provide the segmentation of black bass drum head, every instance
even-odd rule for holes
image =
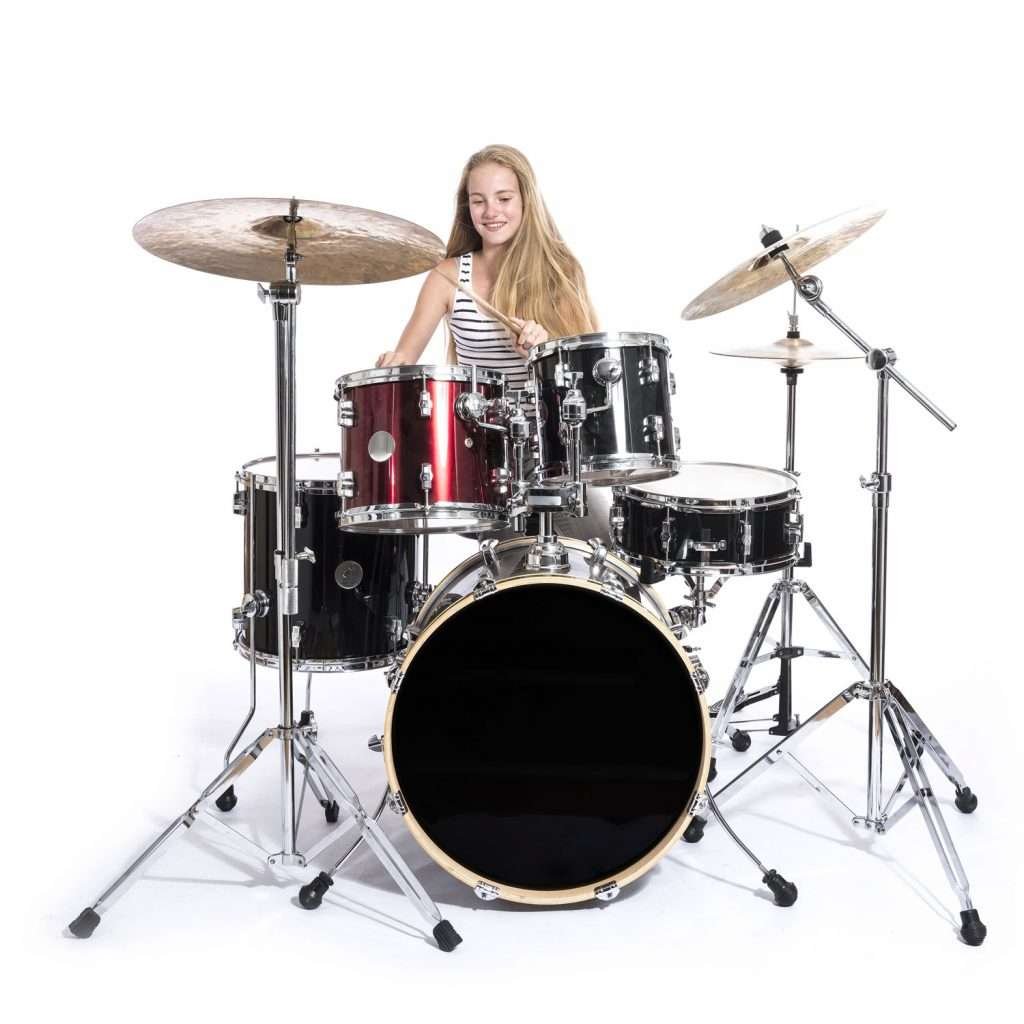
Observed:
[[[504,580],[490,596],[463,598],[429,625],[406,655],[398,688],[389,704],[385,749],[391,788],[399,790],[408,811],[405,819],[419,842],[442,867],[473,887],[480,882],[497,887],[501,898],[533,903],[567,903],[595,897],[595,888],[616,881],[620,887],[642,874],[676,841],[689,820],[693,799],[706,783],[710,748],[706,710],[679,644],[664,623],[632,601],[607,596],[596,583],[574,578],[545,576]]]

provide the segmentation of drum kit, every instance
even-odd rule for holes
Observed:
[[[839,800],[791,751],[845,705],[864,699],[869,709],[867,806],[863,813],[838,803],[854,823],[882,834],[916,804],[961,904],[962,938],[978,946],[986,934],[924,768],[927,753],[956,789],[956,807],[969,814],[978,804],[961,773],[884,670],[887,520],[892,479],[887,462],[889,383],[894,381],[951,430],[954,424],[893,368],[894,352],[869,346],[823,303],[821,281],[806,272],[875,225],[883,211],[857,210],[788,236],[765,228],[760,252],[696,297],[682,314],[687,320],[720,312],[784,283],[858,347],[878,379],[877,466],[864,485],[873,495],[872,655],[866,661],[795,569],[810,564],[794,461],[797,380],[818,361],[858,357],[818,347],[800,336],[795,307],[786,338],[766,346],[717,353],[778,364],[787,382],[786,469],[682,460],[680,431],[673,425],[671,351],[666,338],[650,333],[596,333],[547,341],[530,352],[527,388],[511,389],[498,372],[465,365],[395,366],[346,373],[335,382],[339,452],[296,453],[296,315],[304,284],[383,282],[431,270],[444,255],[440,240],[411,222],[373,211],[294,199],[234,199],[193,203],[157,211],[135,225],[135,238],[148,252],[193,269],[254,281],[274,316],[277,455],[246,463],[236,476],[234,511],[244,518],[244,598],[234,612],[234,643],[249,664],[250,706],[214,780],[69,927],[73,936],[90,937],[105,910],[172,839],[201,819],[247,844],[272,865],[302,867],[350,833],[346,851],[299,890],[300,906],[315,910],[352,853],[365,843],[427,922],[440,949],[451,952],[462,941],[378,823],[386,807],[397,813],[426,854],[480,897],[543,905],[613,900],[680,840],[699,842],[711,815],[754,863],[779,907],[795,903],[797,887],[761,861],[728,824],[719,806],[772,764],[786,761],[820,794]],[[310,702],[313,674],[388,668],[383,734],[369,742],[382,755],[388,784],[375,810],[369,810],[321,743]],[[725,698],[708,709],[708,676],[689,641],[728,578],[778,573]],[[281,849],[265,849],[221,820],[237,805],[236,781],[275,741],[280,744]],[[805,655],[848,659],[859,678],[803,723],[792,712],[792,663]],[[751,746],[736,712],[772,697],[779,701],[768,731],[779,738],[766,754],[713,792],[716,745]],[[480,547],[433,588],[429,584],[428,538],[445,532],[472,535]],[[234,753],[256,712],[256,666],[277,669],[281,719]],[[836,641],[838,651],[816,651],[793,643],[793,610],[802,595]],[[298,825],[307,788],[333,828],[302,853],[297,846]],[[904,770],[891,796],[882,791],[882,747],[888,730]],[[608,497],[609,515],[583,541],[570,535],[598,494]],[[773,658],[780,664],[777,684],[748,693],[751,669]],[[682,577],[690,590],[684,603],[669,608],[657,587],[668,576]],[[295,714],[294,673],[307,673],[305,708]],[[761,653],[777,614],[782,638],[769,653]]]

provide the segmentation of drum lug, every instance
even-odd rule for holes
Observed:
[[[675,396],[677,392],[676,378],[674,372],[670,371],[669,373],[670,395]],[[678,428],[676,431],[678,436]]]
[[[339,400],[337,404],[337,419],[338,425],[344,428],[350,428],[355,426],[355,409],[353,400]]]
[[[612,598],[618,601],[624,601],[625,597],[625,592],[623,586],[617,578],[610,576],[606,576],[601,583],[601,590],[604,595]]]
[[[752,524],[748,521],[741,523],[740,534],[740,539],[743,551],[744,558],[749,558],[752,548]]]
[[[482,901],[489,902],[500,898],[500,891],[499,887],[482,881],[478,881],[473,889],[475,895]]]
[[[675,453],[678,455],[681,449],[681,437],[680,428],[677,426],[673,426],[673,436]]]
[[[425,492],[429,492],[432,487],[434,476],[431,463],[422,463],[420,473],[420,481],[421,487]]]
[[[369,750],[376,753],[383,753],[383,741],[381,737],[374,733],[368,740],[367,745]]]
[[[233,513],[239,515],[247,515],[249,503],[247,491],[236,491],[233,496]]]
[[[398,815],[403,816],[408,813],[408,807],[399,789],[394,792],[388,792],[387,801],[389,808]]]
[[[586,561],[590,570],[590,578],[594,580],[599,580],[603,575],[605,568],[605,562],[609,552],[606,546],[597,538],[592,538],[587,542],[591,549],[591,554],[587,556]]]
[[[639,376],[641,384],[656,384],[660,382],[660,368],[656,358],[652,355],[642,358],[639,362]]]
[[[644,422],[645,440],[649,442],[654,441],[659,443],[664,440],[665,433],[663,417],[656,414],[652,414],[645,417]]]
[[[487,572],[482,572],[473,588],[473,597],[476,600],[486,597],[496,592],[497,588],[495,581]]]
[[[660,530],[660,539],[666,558],[670,556],[670,546],[672,538],[673,528],[671,512],[667,510],[666,517],[663,521]]]
[[[785,534],[787,542],[791,544],[798,544],[802,542],[803,536],[803,517],[801,513],[794,511],[789,511],[787,521],[785,528]]]
[[[612,537],[616,544],[621,545],[624,534],[624,523],[625,521],[623,505],[615,503],[611,506],[609,514],[609,526]]]
[[[508,493],[509,487],[510,474],[509,470],[503,467],[492,469],[490,481],[492,487],[497,489],[498,493],[503,495]]]
[[[620,888],[617,882],[613,881],[597,887],[595,887],[594,894],[596,899],[603,902],[608,902],[614,900],[620,893]]]
[[[303,626],[301,623],[292,624],[290,637],[292,648],[297,651],[301,645]]]
[[[419,398],[419,413],[422,418],[429,418],[432,416],[433,404],[431,396],[428,390],[425,389],[421,391]]]
[[[708,804],[707,794],[703,791],[695,795],[688,810],[688,815],[693,816],[699,814],[707,808]]]
[[[340,497],[345,498],[354,498],[356,491],[355,471],[349,470],[344,470],[339,473],[337,484],[337,492]]]
[[[692,678],[695,686],[701,695],[707,690],[710,680],[709,676],[696,652],[697,648],[686,645],[683,645],[683,650],[686,652],[693,669]]]

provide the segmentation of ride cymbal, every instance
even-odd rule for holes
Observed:
[[[786,256],[799,273],[806,273],[809,269],[845,247],[874,225],[884,215],[885,210],[873,207],[862,207],[833,217],[812,226],[798,230],[788,237],[776,242],[722,277],[692,300],[683,311],[682,319],[691,320],[713,315],[747,301],[791,280],[782,261],[770,255],[784,247]]]
[[[253,281],[274,281],[284,278],[284,258],[292,229],[298,255],[298,278],[301,283],[332,285],[374,283],[399,279],[431,270],[444,256],[444,246],[437,236],[412,222],[372,210],[315,201],[263,198],[236,198],[192,202],[155,211],[136,223],[132,236],[146,250],[163,259],[204,272]],[[293,205],[297,216],[288,216]]]

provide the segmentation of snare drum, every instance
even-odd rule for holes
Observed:
[[[624,553],[638,564],[645,558],[667,573],[755,574],[780,570],[793,566],[800,558],[802,543],[802,523],[796,477],[787,472],[740,464],[691,462],[681,464],[675,476],[644,487],[616,487],[610,518],[612,534]]]
[[[311,549],[317,561],[299,560],[298,611],[292,622],[298,626],[300,639],[294,662],[296,672],[344,672],[388,666],[402,642],[402,633],[412,614],[416,537],[362,536],[339,532],[335,519],[339,504],[336,489],[339,459],[336,454],[301,454],[296,457],[296,550]],[[265,614],[252,619],[256,662],[276,666],[279,654],[276,610],[277,596],[274,555],[277,548],[276,494],[276,461],[272,457],[248,462],[236,476],[235,512],[246,517],[244,580],[247,594],[266,594]],[[246,638],[240,637],[238,647],[244,657],[249,655]]]
[[[678,464],[679,438],[672,421],[671,398],[675,391],[673,376],[669,370],[670,348],[664,336],[645,333],[593,333],[546,342],[531,351],[529,365],[537,402],[540,477],[560,481],[569,475],[569,454],[559,415],[560,404],[572,380],[584,396],[588,412],[581,429],[582,479],[596,485],[656,480],[670,475]]]
[[[482,426],[459,413],[458,398],[472,390],[472,367],[459,365],[386,367],[355,372],[338,378],[335,394],[341,431],[341,467],[337,489],[342,501],[337,523],[342,529],[355,532],[410,533],[485,531],[501,527],[507,520],[508,470],[503,432]],[[488,401],[502,398],[504,389],[503,374],[482,368],[477,371],[477,389]]]
[[[524,563],[533,539],[520,537],[469,558],[437,586],[410,629],[414,639],[392,670],[383,748],[393,801],[416,840],[441,867],[474,889],[479,898],[555,905],[611,897],[652,867],[679,840],[707,783],[710,754],[708,717],[702,694],[707,676],[671,631],[669,612],[626,563],[611,555],[598,562],[587,544],[563,539],[571,563],[564,573],[529,572]]]

